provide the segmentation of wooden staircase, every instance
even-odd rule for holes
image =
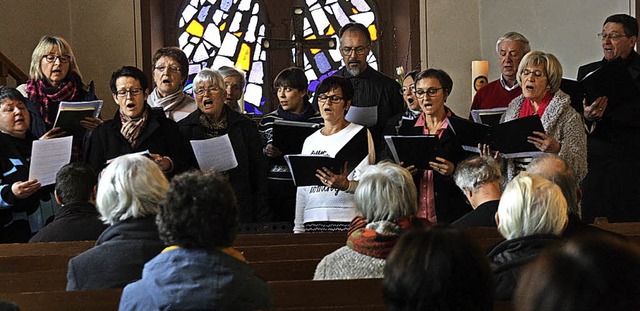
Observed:
[[[16,81],[16,85],[25,84],[28,79],[28,75],[24,72],[12,61],[7,57],[4,53],[0,52],[0,85],[7,85],[7,77],[12,77]]]

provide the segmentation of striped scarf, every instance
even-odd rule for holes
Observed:
[[[147,121],[149,112],[146,106],[141,116],[137,118],[131,118],[120,112],[120,119],[122,123],[122,126],[120,131],[124,138],[129,142],[132,149],[136,149],[135,148],[139,135]]]
[[[396,223],[385,221],[374,222],[369,224],[362,217],[358,216],[352,220],[350,225],[347,242],[348,247],[361,254],[377,258],[386,259],[403,231],[411,227],[411,222],[409,218],[403,217]]]
[[[60,101],[73,101],[76,97],[78,93],[78,87],[81,87],[80,79],[74,74],[71,71],[67,80],[59,84],[58,87],[52,87],[47,85],[42,79],[38,80],[28,80],[26,90],[29,99],[37,106],[47,128],[51,128],[55,120],[51,119],[57,114],[57,106]],[[54,115],[49,115],[51,111]]]

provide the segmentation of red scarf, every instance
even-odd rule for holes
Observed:
[[[52,120],[49,115],[50,111],[56,111],[60,101],[73,101],[76,97],[78,93],[78,88],[81,84],[79,78],[70,71],[68,81],[64,81],[56,87],[48,86],[42,79],[38,80],[28,80],[26,90],[29,99],[37,106],[47,128],[51,128],[55,120]]]
[[[541,119],[554,94],[552,93],[546,93],[541,102],[537,110],[535,112],[530,99],[526,98],[525,99],[521,108],[518,118],[528,117],[537,114]]]
[[[350,223],[348,235],[347,246],[357,252],[365,255],[377,258],[386,259],[403,231],[411,227],[411,223],[410,219],[405,217],[396,222],[398,231],[391,234],[384,235],[379,233],[372,229],[366,228],[367,223],[366,220],[359,216],[356,216]]]

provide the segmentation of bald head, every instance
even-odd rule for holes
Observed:
[[[527,172],[541,176],[555,183],[560,187],[568,205],[568,212],[577,216],[580,215],[578,203],[578,189],[573,170],[571,169],[563,159],[556,155],[552,154],[543,154],[532,161],[527,168]]]

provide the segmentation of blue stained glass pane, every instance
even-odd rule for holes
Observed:
[[[320,83],[322,81],[326,78],[336,73],[339,70],[332,70],[327,73],[321,76],[316,80],[313,81],[309,83],[309,87],[308,88],[311,92],[315,92],[315,91]]]
[[[314,56],[314,59],[316,63],[317,69],[321,72],[319,73],[324,73],[331,69],[331,66],[326,57],[324,53],[319,53]]]
[[[208,14],[210,8],[211,8],[210,4],[209,6],[204,6],[200,11],[198,15],[198,19],[200,22],[204,22]]]
[[[249,103],[245,102],[244,104],[245,110],[245,112],[249,113],[253,113],[257,115],[262,115],[263,113],[255,106]],[[266,101],[267,100],[263,97],[260,102],[260,105],[261,107],[265,105]]]
[[[233,4],[232,0],[222,0],[220,4],[220,9],[226,12],[229,12],[229,8],[230,9],[232,4]]]

